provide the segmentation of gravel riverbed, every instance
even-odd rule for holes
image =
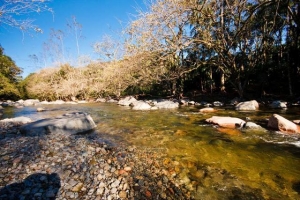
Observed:
[[[141,149],[134,146],[123,144],[116,144],[102,138],[100,133],[94,132],[86,134],[76,135],[69,135],[55,134],[35,136],[30,137],[19,134],[18,127],[0,127],[0,199],[6,200],[15,199],[106,199],[194,199],[188,189],[175,178],[174,174],[164,168],[164,154],[162,150]]]

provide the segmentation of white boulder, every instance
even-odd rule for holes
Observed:
[[[255,100],[250,100],[252,101],[247,101],[238,103],[235,108],[237,110],[246,111],[246,110],[248,111],[257,110],[259,109],[259,105],[257,101]]]

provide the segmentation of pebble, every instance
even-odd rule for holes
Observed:
[[[85,135],[76,135],[68,136],[57,133],[49,135],[27,137],[19,134],[17,127],[11,127],[0,134],[0,177],[0,199],[55,199],[59,200],[68,199],[147,199],[160,197],[174,199],[192,199],[192,197],[185,192],[180,192],[187,190],[180,183],[180,179],[165,175],[167,170],[163,163],[164,155],[159,156],[148,149],[139,148],[135,146],[128,146],[128,144],[121,144],[115,145],[111,142],[104,143],[100,143],[96,141],[102,141],[101,136],[96,133],[92,133]],[[173,194],[169,192],[168,196],[161,192],[170,187],[176,187],[169,191],[180,191]],[[155,161],[155,165],[150,164],[149,160]]]

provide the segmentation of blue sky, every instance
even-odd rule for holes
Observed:
[[[72,32],[68,32],[67,23],[72,21],[72,16],[75,16],[78,23],[82,25],[82,37],[79,41],[80,50],[80,54],[89,56],[93,59],[97,59],[98,55],[94,53],[92,46],[95,42],[100,41],[104,35],[112,35],[117,39],[117,33],[123,29],[136,14],[136,9],[139,8],[145,10],[144,0],[53,0],[47,5],[54,10],[54,16],[49,12],[33,13],[28,16],[21,16],[19,17],[34,19],[34,24],[39,26],[43,31],[43,33],[37,33],[31,32],[31,34],[23,33],[18,29],[10,27],[4,26],[0,24],[0,43],[4,50],[5,54],[11,57],[16,62],[17,66],[23,69],[23,77],[26,77],[30,73],[35,72],[47,65],[48,66],[52,66],[51,60],[42,63],[42,54],[46,52],[43,49],[43,43],[49,43],[51,29],[64,31],[65,36],[63,40],[65,52],[65,56],[67,61],[76,59],[77,53],[76,42],[75,37]],[[39,58],[39,62],[35,62],[34,59],[30,58],[30,55],[35,55]]]

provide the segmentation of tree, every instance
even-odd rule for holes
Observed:
[[[20,97],[20,94],[18,90],[17,85],[21,78],[20,75],[23,71],[18,67],[17,67],[14,61],[8,56],[4,54],[4,50],[0,45],[0,97],[5,98],[15,98]]]
[[[17,28],[23,31],[33,30],[37,32],[42,32],[42,31],[38,26],[34,24],[34,20],[30,19],[19,20],[17,16],[22,15],[27,15],[33,13],[38,13],[46,11],[53,13],[53,10],[47,6],[47,2],[51,1],[49,0],[0,0],[0,26],[5,25]]]

